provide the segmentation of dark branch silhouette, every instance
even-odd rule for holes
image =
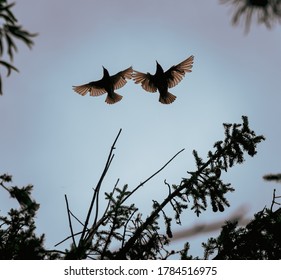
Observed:
[[[30,48],[33,46],[32,38],[38,35],[37,34],[28,32],[21,27],[23,26],[18,25],[17,20],[13,12],[12,11],[12,7],[16,4],[14,3],[8,4],[6,0],[1,0],[0,3],[0,62],[0,66],[4,67],[7,71],[7,76],[9,76],[12,71],[20,72],[18,70],[12,63],[14,57],[14,53],[18,51],[17,45],[15,43],[15,39],[21,41]],[[3,93],[2,88],[2,78],[0,73],[0,95],[4,94]],[[2,57],[7,55],[10,61],[9,62],[2,60]],[[4,52],[5,48],[7,53]]]
[[[237,25],[239,21],[244,19],[245,23],[245,32],[248,33],[250,29],[251,21],[253,20],[253,16],[257,18],[257,24],[264,24],[267,28],[271,28],[274,23],[277,22],[281,23],[281,0],[219,0],[223,4],[229,4],[235,6],[235,11],[232,20],[233,25]]]

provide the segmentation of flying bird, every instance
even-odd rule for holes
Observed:
[[[107,93],[107,96],[105,102],[109,104],[113,104],[121,100],[123,96],[122,96],[113,91],[120,88],[122,88],[127,82],[126,78],[127,79],[131,79],[133,71],[132,67],[127,68],[123,71],[121,71],[116,74],[112,76],[110,76],[108,71],[107,69],[103,67],[103,76],[101,80],[95,81],[89,82],[89,83],[77,86],[73,86],[73,90],[83,96],[84,96],[89,92],[91,97],[92,96],[98,96]]]
[[[190,72],[192,71],[194,56],[190,56],[190,57],[178,64],[173,66],[165,72],[164,71],[160,64],[156,61],[157,66],[155,75],[148,73],[146,74],[138,71],[134,71],[133,78],[136,84],[141,83],[142,88],[147,91],[153,93],[158,90],[160,95],[159,102],[165,104],[169,104],[173,102],[176,98],[176,96],[168,92],[168,88],[171,88],[177,85],[184,77],[186,72]]]

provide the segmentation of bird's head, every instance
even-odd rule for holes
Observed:
[[[103,66],[102,65],[103,69],[103,72],[104,76],[109,76],[109,73],[107,69]]]
[[[161,65],[159,64],[157,60],[156,59],[157,69],[156,67],[156,72],[164,72],[164,71]]]

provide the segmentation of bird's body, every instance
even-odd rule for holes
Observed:
[[[83,96],[87,94],[87,92],[89,92],[91,97],[92,96],[98,96],[107,93],[107,97],[105,101],[105,102],[109,104],[113,104],[121,100],[122,96],[113,91],[120,88],[121,88],[127,83],[126,79],[131,79],[133,71],[132,67],[128,68],[123,71],[121,71],[116,74],[112,76],[110,76],[108,71],[107,69],[103,67],[103,76],[101,80],[95,81],[89,82],[89,83],[77,86],[73,86],[73,90]]]
[[[194,56],[191,56],[185,60],[177,65],[173,66],[165,72],[164,71],[160,64],[156,61],[157,65],[156,72],[153,76],[149,73],[145,74],[141,72],[135,71],[133,77],[136,84],[141,83],[143,89],[149,92],[155,92],[158,90],[160,95],[158,101],[164,104],[169,104],[173,102],[177,97],[169,92],[168,93],[168,88],[171,88],[178,84],[183,78],[186,72],[191,72],[193,64]]]

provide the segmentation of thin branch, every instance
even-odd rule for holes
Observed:
[[[0,184],[2,187],[10,193],[9,187],[8,189],[3,183],[3,180]]]
[[[271,204],[270,211],[273,212],[273,208],[274,204],[279,205],[281,205],[281,203],[277,202],[276,201],[277,198],[281,198],[281,196],[276,196],[276,189],[274,189],[273,194],[272,203]]]
[[[168,186],[169,194],[170,196],[171,192],[171,188],[169,182],[168,184],[165,178],[164,183],[164,184]]]
[[[97,223],[96,219],[91,228],[92,230],[93,228],[93,226],[96,230],[98,226],[107,219],[109,215],[108,210],[110,206],[111,202],[111,200],[109,200],[106,208],[102,216],[101,217],[101,218]],[[115,192],[120,179],[118,178],[113,189],[112,194],[112,196]]]
[[[271,213],[273,211],[273,207],[275,203],[275,195],[276,189],[274,189],[273,192],[273,196],[271,205],[270,209]]]
[[[171,199],[170,203],[173,209],[177,214],[178,212],[178,211],[174,205],[173,203],[175,199],[173,199],[175,198]],[[164,183],[164,184],[168,186],[169,193],[169,197],[171,195],[172,191],[171,192],[171,187],[169,183],[168,184],[165,178]],[[162,209],[161,211],[163,211]]]
[[[79,223],[83,226],[85,225],[73,214],[71,210],[69,211],[72,217]]]
[[[69,236],[65,238],[61,241],[55,244],[54,247],[56,247],[63,243],[69,239],[73,237],[72,236],[71,234],[70,236]],[[82,231],[78,232],[74,234],[73,235],[74,236],[76,236],[82,234]]]
[[[93,206],[95,201],[96,203],[96,213],[94,221],[92,226],[90,230],[86,232],[88,233],[87,234],[84,239],[85,241],[86,239],[86,243],[89,241],[94,232],[97,227],[98,210],[99,200],[99,194],[102,181],[100,179],[100,182],[98,183],[94,193],[94,196],[92,200],[93,203],[90,205]],[[104,178],[111,163],[114,156],[113,154],[112,156],[109,162],[108,161],[108,166],[106,166],[104,170],[104,174],[102,177]],[[101,224],[100,222],[99,225]]]
[[[112,146],[104,169],[98,183],[92,199],[87,216],[85,222],[85,223],[81,237],[79,243],[79,245],[83,242],[84,238],[87,228],[94,204],[96,198],[97,192],[99,192],[102,182],[105,176],[112,161],[112,155],[114,148],[115,150],[115,145],[121,133],[122,129],[120,129],[114,141]]]
[[[109,201],[105,211],[104,212],[101,219],[98,222],[94,222],[91,228],[87,233],[87,235],[85,238],[85,243],[87,244],[92,240],[93,236],[97,229],[102,223],[106,221],[111,214],[111,211],[109,214],[108,209],[110,206],[111,201]],[[119,180],[120,179],[118,179],[113,189],[112,195],[114,193],[117,187]],[[109,242],[111,238],[111,234],[110,232],[108,239],[107,238],[108,242]],[[103,251],[101,254],[102,256],[105,251],[105,249],[107,246],[106,244]],[[113,230],[110,231],[113,232]]]
[[[95,224],[97,222],[99,210],[99,195],[102,182],[101,180],[100,184],[98,184],[95,194],[96,194],[96,199],[95,197],[96,205],[96,209],[94,223],[92,224]],[[104,178],[109,168],[114,157],[114,154],[113,154],[110,159],[110,161],[109,161],[105,171],[104,174],[103,178]]]
[[[70,230],[71,231],[71,235],[73,242],[73,243],[75,247],[76,248],[77,248],[74,236],[74,234],[71,220],[69,206],[67,197],[65,194],[65,198],[67,209],[68,218]]]
[[[138,210],[139,209],[135,209],[128,219],[124,225],[124,229],[123,233],[122,242],[121,248],[124,246],[125,238],[128,225],[128,224],[132,219],[134,215]]]
[[[112,218],[112,223],[110,231],[109,231],[106,239],[103,248],[101,255],[101,260],[104,259],[104,255],[106,252],[109,245],[112,240],[112,237],[114,232],[116,228],[114,227],[117,225],[117,221],[118,217],[117,218],[118,211],[115,211],[115,215],[113,219]]]
[[[122,202],[123,203],[135,192],[142,186],[148,182],[150,180],[164,169],[168,164],[182,152],[186,149],[183,149],[181,150],[174,155],[171,159],[158,170],[143,182],[141,183],[126,197],[124,199]]]
[[[185,189],[189,188],[198,177],[201,173],[214,159],[219,158],[219,156],[223,154],[228,145],[232,144],[231,143],[231,141],[227,146],[216,152],[209,160],[200,166],[196,172],[192,173],[191,178],[190,178],[183,183],[180,187],[173,191],[173,193],[164,199],[164,201],[160,204],[158,208],[154,210],[151,214],[142,225],[137,228],[134,234],[127,242],[124,247],[117,252],[115,258],[118,259],[124,259],[126,258],[126,254],[133,245],[135,242],[139,237],[144,229],[146,229],[155,219],[161,210],[162,209],[170,202],[170,200],[179,195],[180,192],[184,189]],[[150,177],[143,183],[134,190],[131,194],[135,191],[142,185],[158,173],[176,156],[181,152],[185,149],[183,149],[174,156],[167,164],[154,174]],[[127,196],[126,199],[128,198]]]
[[[88,230],[87,235],[85,238],[85,243],[88,243],[92,238],[96,230],[100,225],[106,221],[106,219],[110,216],[111,212],[109,213],[107,212],[110,205],[111,201],[109,201],[103,215],[102,216],[99,221],[93,223],[92,227]],[[117,187],[119,180],[120,179],[118,179],[113,189],[112,195],[114,193]]]

